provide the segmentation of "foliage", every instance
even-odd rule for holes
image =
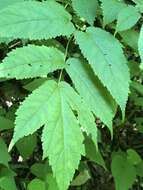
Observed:
[[[141,189],[143,182],[143,111],[143,30],[142,21],[143,5],[142,0],[47,0],[40,1],[35,0],[6,0],[0,2],[0,96],[0,130],[1,134],[0,141],[0,189],[5,190],[78,190],[83,189],[118,190]]]

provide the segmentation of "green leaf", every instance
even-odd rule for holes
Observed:
[[[136,170],[137,176],[143,177],[143,162],[141,162],[136,166]]]
[[[80,17],[83,17],[91,26],[92,24],[93,26],[94,22],[96,15],[98,5],[98,1],[96,0],[72,0],[72,4],[74,9]]]
[[[43,145],[44,157],[49,157],[49,162],[52,167],[55,178],[56,176],[58,186],[60,190],[65,190],[67,189],[72,178],[75,170],[76,169],[78,168],[79,161],[81,157],[84,153],[84,149],[82,144],[83,138],[79,128],[78,123],[72,111],[71,110],[71,105],[69,101],[68,102],[69,97],[66,96],[65,92],[67,92],[71,91],[70,86],[69,86],[65,83],[61,83],[57,92],[53,97],[52,101],[55,102],[57,101],[57,106],[56,104],[55,110],[56,114],[55,114],[54,118],[51,119],[45,127],[43,131],[42,142],[43,140]],[[53,109],[54,105],[52,105]]]
[[[139,33],[136,31],[132,29],[128,30],[125,31],[121,32],[120,33],[121,37],[123,38],[123,42],[125,42],[125,44],[126,44],[132,48],[138,53],[138,43]]]
[[[7,147],[3,140],[2,139],[1,137],[0,140],[0,164],[4,165],[4,166],[8,167],[8,163],[11,159],[10,155],[8,153]]]
[[[103,11],[103,22],[104,26],[111,23],[112,22],[117,19],[118,14],[122,9],[126,7],[126,4],[120,1],[116,0],[100,0],[102,4],[101,3],[101,7]]]
[[[141,95],[142,97],[143,95],[143,86],[140,82],[134,81],[132,81],[131,86],[133,89],[137,91],[137,93]]]
[[[84,169],[86,170],[81,171],[79,175],[72,181],[71,186],[80,186],[85,184],[90,178],[90,176],[88,170]]]
[[[89,103],[86,103],[82,101],[81,102],[81,97],[77,96],[79,95],[74,92],[72,88],[68,88],[68,85],[67,87],[68,89],[64,91],[65,95],[67,98],[67,100],[71,106],[73,110],[76,110],[78,115],[78,120],[80,124],[83,129],[87,134],[89,136],[91,135],[93,141],[96,146],[97,146],[97,129],[94,117],[91,111],[90,112],[90,108],[88,104]]]
[[[129,63],[128,61],[128,65],[130,72],[131,79],[133,77],[139,77],[141,72],[139,65],[140,66],[140,64],[139,64],[135,61],[130,61]]]
[[[39,79],[35,79],[31,82],[23,86],[23,88],[31,92],[37,88],[44,83],[47,79],[48,78],[37,78]]]
[[[129,6],[125,8],[120,11],[118,15],[117,22],[116,30],[117,32],[120,31],[128,30],[129,29],[135,25],[141,16],[138,11],[136,7],[132,6]]]
[[[7,78],[14,78],[19,79],[30,78],[47,75],[49,72],[53,72],[54,70],[61,69],[65,67],[64,56],[58,49],[51,47],[41,46],[30,45],[20,48],[18,48],[9,53],[7,57],[4,59],[2,64],[0,64],[0,77],[2,78],[6,77]]]
[[[0,9],[2,9],[6,7],[15,3],[23,2],[25,0],[4,0],[0,1]]]
[[[142,161],[141,157],[140,156],[136,151],[132,149],[128,149],[127,152],[127,159],[134,165],[140,164]]]
[[[131,163],[131,162],[127,160],[126,155],[127,154],[123,155],[125,154],[118,154],[118,153],[114,155],[112,159],[112,167],[111,165],[112,172],[115,182],[116,190],[129,190],[129,188],[131,188],[136,178],[136,171],[134,167]]]
[[[79,103],[78,107],[79,105],[79,109],[77,108],[78,113],[78,117],[80,124],[83,129],[87,134],[87,135],[92,137],[93,141],[97,148],[98,148],[97,137],[97,129],[94,116],[93,117],[92,111],[91,113],[89,107],[88,109],[88,104],[84,104],[84,106],[81,106]]]
[[[47,162],[43,164],[42,163],[38,163],[34,164],[31,168],[31,173],[33,174],[37,177],[43,180],[43,182],[44,180],[47,186],[48,186],[48,190],[59,190],[57,185],[56,180],[53,176],[53,174],[51,172],[51,168],[48,164]]]
[[[0,186],[2,189],[3,190],[17,190],[15,182],[13,177],[9,176],[4,176],[0,178]]]
[[[54,175],[49,173],[46,178],[46,181],[48,185],[48,190],[59,190],[59,189],[56,182],[55,178],[52,176]]]
[[[36,179],[35,177],[35,179],[31,181],[28,185],[27,189],[30,190],[46,190],[46,186],[44,182],[39,179]]]
[[[46,163],[37,163],[33,164],[31,168],[30,169],[32,174],[36,176],[36,177],[41,179],[45,181],[47,177],[47,173],[48,175],[51,171],[51,167],[48,165],[47,161]]]
[[[91,161],[95,162],[95,163],[100,165],[101,166],[105,169],[106,169],[105,163],[103,158],[99,150],[97,150],[93,142],[90,138],[86,138],[85,141],[85,145],[86,157]]]
[[[9,37],[29,39],[47,39],[56,37],[61,35],[65,35],[68,36],[73,33],[74,29],[74,27],[70,20],[71,20],[71,17],[69,13],[59,4],[54,1],[41,2],[31,1],[26,1],[28,2],[18,3],[10,6],[0,11],[0,36],[3,37]]]
[[[142,70],[143,68],[143,26],[142,24],[141,30],[139,35],[138,46],[140,56],[141,60],[141,65],[140,66]]]
[[[13,121],[12,121],[8,119],[3,116],[0,116],[0,131],[6,130],[10,129],[14,127],[14,125]]]
[[[92,70],[89,65],[84,61],[86,60],[81,60],[76,58],[72,58],[68,60],[67,63],[69,65],[66,69],[66,70],[70,76],[75,86],[79,93],[85,101],[86,102],[88,102],[88,105],[95,115],[101,119],[109,128],[112,132],[112,120],[115,114],[116,108],[115,102],[114,101],[109,93],[99,80],[94,74]],[[100,105],[99,103],[100,101]]]
[[[14,135],[9,148],[10,148],[21,138],[28,135],[33,133],[42,126],[45,125],[43,132],[42,138],[43,146],[43,157],[49,157],[49,162],[52,167],[53,172],[58,184],[60,190],[66,190],[74,174],[75,169],[77,169],[82,154],[84,156],[83,136],[80,130],[79,123],[72,109],[74,104],[76,109],[75,103],[78,102],[79,107],[76,111],[80,110],[82,103],[82,99],[78,95],[67,83],[63,82],[57,83],[54,81],[47,81],[41,86],[32,93],[21,105],[16,113],[17,117],[16,116]]]
[[[21,156],[25,159],[29,157],[30,157],[34,150],[36,146],[37,142],[36,134],[32,134],[34,135],[30,135],[26,137],[25,137],[19,141],[17,142],[16,146]]]
[[[139,97],[137,98],[136,98],[134,102],[136,106],[140,106],[143,107],[143,97]],[[140,129],[138,127],[141,127],[138,125],[137,128]],[[143,117],[141,120],[143,121]],[[136,117],[136,119],[137,119],[137,118]],[[140,122],[139,121],[139,123],[140,123]]]
[[[53,81],[47,81],[37,89],[27,98],[25,100],[18,109],[16,113],[16,117],[17,115],[15,122],[16,125],[14,131],[15,129],[15,132],[13,138],[13,142],[15,143],[20,139],[25,136],[27,136],[34,133],[35,131],[45,124],[46,124],[49,118],[54,118],[56,117],[58,113],[54,112],[54,108],[58,109],[57,104],[58,99],[56,102],[53,102],[54,97],[56,97],[58,89],[59,89],[57,83]]]
[[[137,117],[136,116],[135,121],[137,125],[137,128],[140,127],[142,128],[143,124],[143,118],[141,117]],[[142,97],[142,101],[143,103],[143,99]],[[143,132],[143,128],[142,131],[140,132]]]
[[[139,9],[142,14],[143,12],[143,1],[141,0],[132,0],[135,4],[136,2],[136,7]]]
[[[59,116],[59,118],[57,118],[55,122],[49,122],[49,125],[45,126],[42,137],[43,145],[44,157],[49,157],[49,161],[53,171],[54,175],[55,176],[60,190],[65,190],[68,188],[69,184],[73,177],[75,169],[78,169],[78,165],[81,158],[81,154],[84,154],[82,142],[82,138],[79,128],[78,130],[78,125],[75,119],[76,118],[72,118],[72,113],[69,112],[68,107],[64,107],[66,106],[64,104],[63,111],[64,116]],[[67,114],[66,116],[65,114],[65,110]],[[76,135],[78,135],[78,138],[76,138]],[[71,124],[68,122],[70,120]]]
[[[1,167],[0,172],[0,179],[3,177],[12,177],[16,176],[16,173],[14,172],[10,169],[6,167]]]
[[[88,61],[95,73],[101,81],[107,88],[117,103],[119,104],[122,111],[123,116],[124,118],[124,114],[129,91],[129,83],[130,79],[129,70],[127,65],[127,61],[124,55],[122,50],[121,45],[118,40],[117,40],[109,33],[99,28],[98,28],[91,27],[87,28],[86,32],[76,32],[75,36],[80,48],[83,54]]]

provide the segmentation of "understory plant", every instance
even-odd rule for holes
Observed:
[[[29,0],[0,0],[0,96],[0,189],[5,190],[78,190],[98,189],[103,190],[117,190],[142,189],[143,179],[143,90],[143,29],[142,24],[143,0],[47,0],[43,1]]]

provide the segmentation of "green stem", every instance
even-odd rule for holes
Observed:
[[[67,58],[69,46],[70,42],[72,39],[73,35],[72,34],[68,41],[66,47],[65,52],[64,61],[65,63]],[[58,84],[60,82],[62,77],[63,72],[63,68],[60,72],[59,79],[58,80]]]
[[[60,82],[62,77],[63,69],[60,71],[59,79],[58,80],[58,84]]]
[[[115,37],[116,37],[117,31],[115,29],[114,36]]]

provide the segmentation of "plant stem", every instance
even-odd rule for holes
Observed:
[[[71,40],[73,36],[72,34],[68,41],[66,47],[65,52],[64,61],[65,63],[67,58],[69,46]],[[58,84],[60,82],[62,77],[63,71],[63,69],[61,69],[58,81]]]

